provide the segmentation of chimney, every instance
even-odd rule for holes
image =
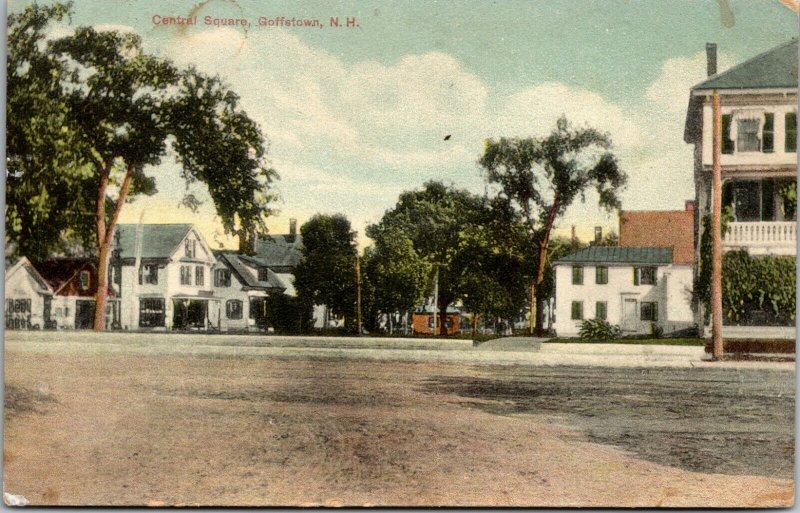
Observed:
[[[693,212],[695,209],[695,204],[693,200],[686,200],[685,203],[685,210],[689,212]]]
[[[717,47],[716,43],[706,43],[707,67],[707,74],[709,77],[717,74]]]
[[[576,227],[577,226],[573,225],[571,227],[571,240],[573,243],[577,241],[576,231]]]
[[[596,226],[595,229],[595,244],[600,244],[602,241],[602,227],[600,226]]]
[[[295,241],[297,232],[297,220],[294,218],[290,218],[289,223],[289,234],[287,238],[287,241],[291,243]]]

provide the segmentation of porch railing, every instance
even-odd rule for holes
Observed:
[[[771,221],[761,222],[735,222],[729,223],[727,232],[724,237],[723,242],[724,246],[743,247],[765,247],[788,250],[793,254],[795,250],[797,235],[796,221],[785,221],[781,222]]]

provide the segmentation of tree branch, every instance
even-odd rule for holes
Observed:
[[[126,198],[130,185],[132,179],[133,169],[131,165],[129,165],[120,188],[119,196],[116,203],[112,216],[109,222],[108,229],[104,243],[109,246],[112,242],[114,229],[121,211],[122,206]]]

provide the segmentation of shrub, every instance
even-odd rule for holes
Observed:
[[[657,338],[662,338],[664,330],[663,327],[662,327],[655,323],[651,323],[651,336],[654,338],[659,339]]]
[[[605,339],[613,339],[621,337],[621,330],[619,326],[613,325],[604,320],[598,319],[584,320],[579,331],[579,336],[584,339],[600,340]]]

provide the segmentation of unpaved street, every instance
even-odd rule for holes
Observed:
[[[507,364],[507,355],[496,356],[504,363],[439,361],[435,358],[362,358],[359,352],[294,351],[276,347],[259,354],[248,338],[218,346],[193,346],[190,352],[175,349],[189,340],[167,335],[148,342],[147,351],[98,343],[44,342],[13,335],[6,342],[5,372],[6,394],[4,462],[4,491],[26,497],[32,504],[377,505],[674,506],[785,506],[793,503],[794,371],[791,365],[742,366],[626,367]],[[306,347],[315,345],[311,339],[297,342]]]

